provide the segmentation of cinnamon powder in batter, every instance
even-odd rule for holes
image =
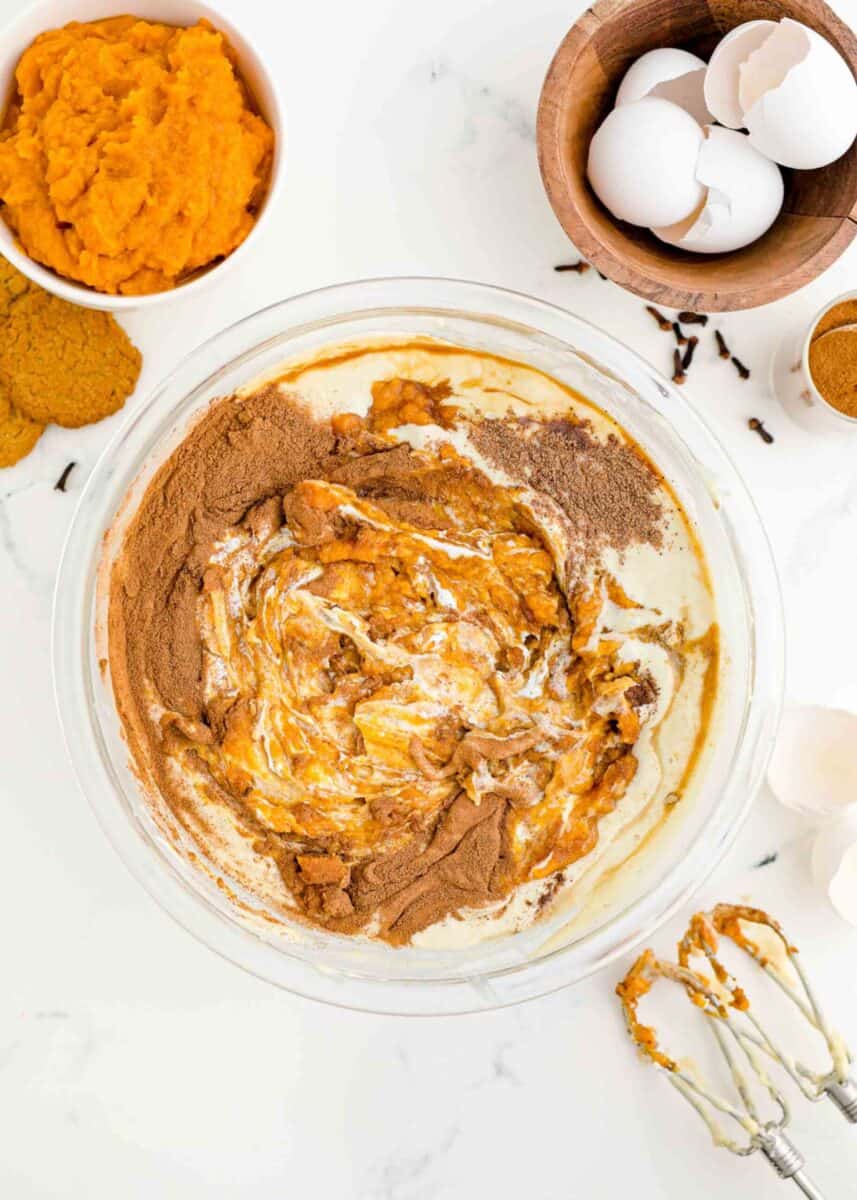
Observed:
[[[113,574],[110,619],[110,645],[120,639],[124,652],[110,659],[119,704],[140,693],[145,679],[150,677],[165,705],[197,720],[201,716],[201,653],[195,612],[210,547],[225,528],[241,521],[260,500],[286,493],[298,480],[324,473],[333,456],[335,440],[330,428],[315,422],[299,404],[292,403],[273,385],[245,399],[233,398],[214,404],[156,474],[135,516]]]

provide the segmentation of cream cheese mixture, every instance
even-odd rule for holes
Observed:
[[[717,695],[718,641],[714,602],[702,549],[673,490],[624,430],[583,398],[533,367],[438,341],[392,338],[333,347],[211,406],[152,480],[126,532],[112,576],[109,637],[112,683],[137,769],[219,872],[273,910],[337,934],[434,947],[458,945],[519,930],[548,914],[564,898],[624,864],[687,793]]]

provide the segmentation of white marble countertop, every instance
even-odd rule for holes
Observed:
[[[12,1200],[149,1200],[347,1196],[359,1200],[435,1200],[614,1197],[633,1185],[640,1200],[700,1194],[773,1198],[792,1193],[762,1164],[715,1152],[698,1122],[657,1076],[638,1065],[623,1035],[613,991],[617,969],[542,1001],[483,1016],[429,1020],[374,1017],[334,1010],[284,994],[220,960],[172,923],[132,880],[104,839],[70,775],[54,711],[49,654],[51,592],[62,542],[79,490],[121,416],[81,432],[50,430],[24,464],[0,474],[0,593],[6,618],[0,646],[0,814],[5,832],[0,901],[4,915],[0,998],[0,1194]],[[582,0],[438,0],[427,6],[388,0],[322,0],[297,7],[262,0],[221,0],[221,6],[263,43],[281,75],[289,121],[289,178],[281,210],[246,267],[194,300],[126,319],[147,360],[135,406],[186,349],[243,315],[290,294],[350,278],[388,274],[445,274],[501,284],[557,302],[610,331],[666,369],[672,348],[636,299],[596,275],[554,274],[553,265],[576,258],[543,197],[534,152],[534,118],[541,76]],[[722,438],[749,483],[773,542],[786,596],[789,697],[857,709],[855,441],[811,436],[790,425],[764,383],[772,348],[791,323],[857,282],[857,242],[825,276],[785,302],[718,322],[753,374],[745,384],[704,344],[685,393]],[[802,948],[836,1021],[857,1045],[857,933],[838,919],[809,881],[807,826],[763,793],[737,842],[700,899],[748,897],[778,913]],[[855,1196],[857,1136],[830,1110],[799,1107],[795,1134],[831,1200]],[[777,441],[768,447],[745,428],[749,415],[763,417]],[[78,461],[65,495],[52,486],[68,461]],[[842,16],[857,23],[857,0],[837,0]],[[665,950],[682,924],[678,919],[655,940]],[[0,23],[17,11],[19,0],[0,0]]]

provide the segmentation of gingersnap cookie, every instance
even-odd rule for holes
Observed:
[[[74,428],[95,422],[119,410],[135,386],[141,367],[141,355],[111,314],[77,307],[34,287],[23,292],[0,291],[4,303],[0,307],[0,376],[16,408],[33,421]]]
[[[33,448],[44,430],[44,425],[32,420],[25,416],[13,406],[5,392],[0,387],[0,468],[10,467],[26,456]]]

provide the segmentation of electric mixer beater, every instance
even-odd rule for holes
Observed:
[[[857,1085],[849,1076],[851,1056],[840,1036],[830,1028],[803,968],[798,951],[775,920],[759,909],[722,904],[707,913],[696,913],[678,947],[678,964],[658,959],[651,950],[645,950],[616,989],[622,1003],[629,1034],[644,1056],[659,1068],[705,1121],[716,1144],[742,1157],[760,1150],[781,1177],[790,1179],[810,1200],[824,1200],[821,1193],[805,1173],[803,1157],[784,1132],[791,1116],[787,1099],[767,1070],[768,1062],[777,1063],[811,1102],[827,1097],[851,1123],[857,1124]],[[660,1048],[655,1030],[639,1021],[638,1004],[659,978],[680,984],[688,997],[705,1017],[734,1084],[737,1102],[726,1099],[698,1078],[697,1073],[673,1060]],[[727,939],[749,956],[786,996],[799,1016],[823,1039],[831,1062],[825,1071],[814,1070],[784,1050],[777,1038],[765,1028],[752,1009],[743,988],[717,957],[720,937]],[[766,1096],[776,1115],[765,1120],[759,1100]],[[691,967],[700,958],[712,973],[710,978]],[[724,1117],[739,1128],[732,1137],[717,1118]],[[772,949],[763,950],[763,930]]]

